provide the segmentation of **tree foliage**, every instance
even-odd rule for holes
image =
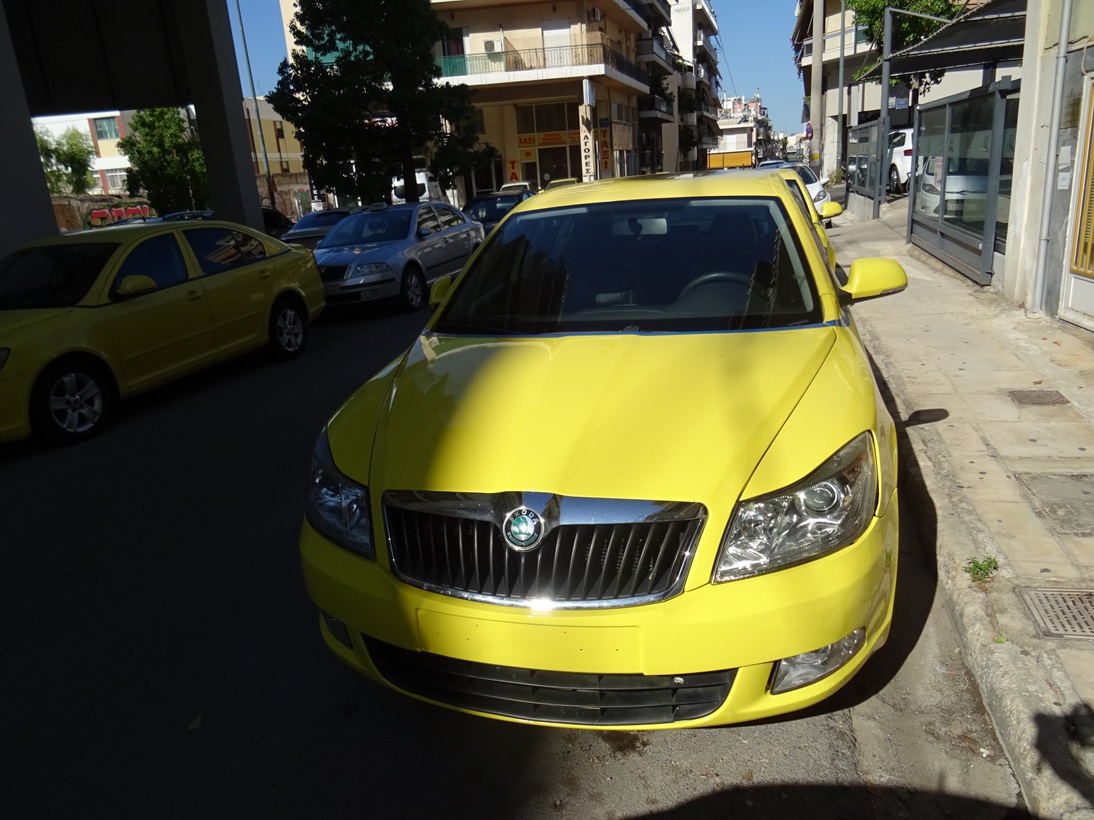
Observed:
[[[86,194],[95,183],[91,171],[94,158],[94,148],[90,136],[73,128],[68,128],[55,139],[46,131],[36,129],[35,134],[50,194]]]
[[[912,12],[951,19],[957,16],[966,5],[948,0],[847,0],[846,9],[854,12],[855,24],[865,26],[865,35],[868,42],[877,50],[879,59],[883,51],[885,10],[887,6]],[[892,13],[891,53],[893,53],[917,43],[940,28],[943,23],[906,14]],[[911,75],[920,89],[924,89],[939,81],[943,75],[943,70]],[[864,65],[863,72],[872,69],[876,64]]]
[[[451,185],[455,177],[496,156],[495,150],[478,142],[471,88],[437,84],[440,71],[434,58],[433,45],[448,36],[450,28],[436,16],[428,0],[299,0],[290,28],[297,47],[278,69],[279,81],[267,98],[280,115],[295,126],[313,184],[340,194],[372,201],[390,198],[392,176],[414,179],[415,152],[425,149],[430,156],[429,169],[445,188]],[[407,185],[408,199],[416,198],[416,187]]]
[[[137,111],[130,122],[130,134],[119,141],[119,149],[128,156],[132,167],[128,175],[129,194],[134,195],[143,190],[153,208],[162,213],[180,210],[204,209],[209,207],[210,195],[204,156],[198,137],[177,108],[159,108]]]

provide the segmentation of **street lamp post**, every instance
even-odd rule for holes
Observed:
[[[237,15],[239,19],[241,40],[250,84],[252,100],[254,104],[256,122],[265,170],[265,180],[271,208],[276,208],[271,172],[259,108],[248,51],[240,4],[240,0],[236,0]]]

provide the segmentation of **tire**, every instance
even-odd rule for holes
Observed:
[[[903,192],[903,187],[900,181],[900,177],[899,172],[896,166],[891,166],[889,170],[889,191],[894,194],[899,194]]]
[[[270,314],[268,348],[271,355],[276,359],[285,360],[294,358],[303,353],[307,338],[307,317],[303,307],[298,299],[288,296],[281,296],[275,302]]]
[[[117,388],[110,370],[104,364],[92,359],[68,359],[54,363],[42,372],[35,384],[31,397],[30,417],[33,435],[52,444],[70,445],[84,441],[98,434],[112,416],[117,396]]]
[[[408,266],[403,273],[400,294],[400,304],[405,311],[412,312],[419,310],[425,305],[427,298],[425,279],[421,271],[416,267]]]

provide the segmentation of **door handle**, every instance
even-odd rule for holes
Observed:
[[[269,278],[270,274],[270,270],[266,269],[262,269],[258,271],[258,279],[265,279]]]
[[[204,297],[204,292],[200,290],[189,291],[186,298],[190,301],[196,301]]]

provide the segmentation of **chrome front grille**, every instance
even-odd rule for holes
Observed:
[[[384,514],[393,569],[402,580],[426,589],[467,598],[516,605],[550,605],[560,607],[616,607],[661,600],[679,592],[707,514],[700,504],[575,498],[536,494],[505,493],[496,495],[387,492],[384,496]],[[527,551],[517,551],[508,544],[501,528],[508,513],[524,507],[536,510],[545,528],[540,542]]]

